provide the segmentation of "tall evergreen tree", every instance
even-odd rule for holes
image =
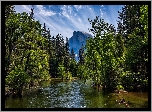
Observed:
[[[10,37],[9,38],[5,38],[6,52],[6,60],[10,59],[10,63],[8,67],[9,69],[7,75],[5,79],[7,85],[13,89],[13,91],[17,93],[19,97],[22,97],[22,93],[23,87],[28,85],[29,84],[33,83],[37,83],[39,79],[42,80],[46,80],[50,78],[48,72],[49,68],[48,63],[48,53],[40,47],[40,46],[44,46],[44,43],[46,39],[41,36],[41,24],[37,21],[36,21],[32,18],[34,13],[31,12],[30,16],[29,17],[27,13],[23,12],[24,13],[17,13],[11,14],[9,18],[5,21],[5,26],[6,24],[5,30],[6,36]],[[11,49],[9,49],[9,46],[11,46]],[[39,43],[39,46],[38,45],[37,43]],[[12,54],[11,55],[11,56],[8,55]]]
[[[84,58],[85,58],[84,49],[83,43],[81,47],[79,50],[79,58],[78,56],[79,60],[79,63],[83,65],[85,61]]]
[[[118,30],[120,35],[122,36],[125,43],[126,50],[125,57],[125,70],[130,71],[131,71],[132,75],[134,73],[137,75],[133,75],[134,79],[138,79],[133,81],[135,82],[133,83],[140,83],[140,84],[144,83],[136,80],[142,80],[146,78],[148,73],[148,51],[148,5],[126,5],[122,8],[122,12],[117,12],[119,13]]]
[[[71,50],[71,59],[75,60],[75,55],[73,47]]]
[[[11,58],[10,60],[13,50],[13,49],[15,45],[14,45],[16,40],[18,39],[12,35],[14,34],[14,33],[17,28],[17,25],[19,25],[14,22],[10,25],[9,23],[11,22],[10,20],[12,17],[13,15],[15,20],[16,19],[15,16],[15,12],[14,5],[6,5],[5,8],[5,52],[6,50],[5,55],[5,76],[7,76],[10,64]],[[11,26],[8,26],[9,25]]]
[[[66,37],[65,50],[65,56],[64,61],[64,65],[66,69],[66,73],[69,69],[70,61],[70,52],[69,47],[68,38]]]

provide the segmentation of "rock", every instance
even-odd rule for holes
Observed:
[[[123,90],[119,90],[120,93],[129,93],[127,91]]]
[[[127,91],[123,90],[114,90],[115,93],[120,93],[118,94],[123,93],[129,93]]]
[[[114,90],[115,93],[119,93],[119,90]]]
[[[74,31],[73,34],[74,35],[70,38],[69,39],[68,43],[69,42],[70,51],[73,47],[75,54],[77,54],[76,59],[77,61],[78,59],[78,55],[80,47],[81,49],[82,44],[85,45],[86,44],[86,40],[89,36],[90,37],[92,38],[92,35],[88,33],[81,31]]]
[[[123,99],[122,98],[121,103],[125,103],[125,100]]]

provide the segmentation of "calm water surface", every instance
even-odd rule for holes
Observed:
[[[27,95],[20,99],[18,98],[9,98],[5,100],[5,107],[8,108],[125,108],[125,106],[126,105],[117,103],[116,101],[118,98],[117,94],[113,93],[107,93],[99,92],[91,87],[91,82],[87,80],[85,84],[84,81],[78,80],[73,80],[75,81],[62,82],[46,81],[42,83],[41,82],[41,87],[37,89],[29,95]],[[122,95],[119,97],[125,98],[126,102],[129,104],[130,108],[147,108],[148,106],[148,94],[143,92],[131,92],[128,94]]]

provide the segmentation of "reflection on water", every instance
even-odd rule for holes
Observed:
[[[108,93],[99,92],[96,90],[92,89],[90,80],[89,82],[88,80],[85,84],[84,81],[78,80],[74,80],[76,81],[60,82],[43,82],[42,86],[35,92],[33,94],[26,96],[25,95],[22,99],[16,98],[10,98],[5,100],[6,109],[7,108],[124,108],[126,107],[122,104],[117,103],[116,100],[117,98],[115,93],[108,94]],[[147,93],[130,93],[124,96],[131,108],[147,108],[148,106],[148,100]]]

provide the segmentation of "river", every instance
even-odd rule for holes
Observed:
[[[45,81],[41,83],[41,86],[34,91],[29,94],[26,95],[22,98],[9,98],[5,100],[5,108],[126,108],[126,106],[122,103],[117,102],[118,98],[117,94],[115,93],[104,93],[100,90],[99,92],[91,87],[91,82],[89,81],[83,82],[85,81],[79,80],[75,80],[71,81],[65,81],[61,82],[51,81]],[[126,101],[130,107],[131,108],[147,108],[148,106],[148,93],[146,92],[129,92],[128,94],[122,95],[119,97],[125,98]]]

